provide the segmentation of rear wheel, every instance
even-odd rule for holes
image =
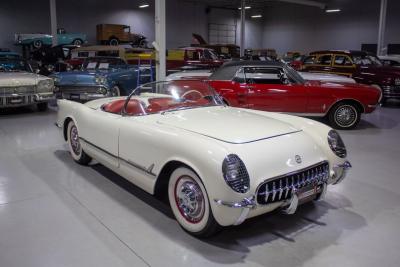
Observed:
[[[213,216],[210,206],[208,196],[204,186],[199,177],[191,170],[185,167],[180,167],[172,172],[169,182],[168,191],[169,202],[172,210],[178,222],[184,230],[197,237],[207,237],[213,235],[220,229],[220,225],[218,224]]]
[[[84,42],[80,39],[77,39],[73,40],[72,44],[75,45],[82,45],[83,43]]]
[[[47,102],[43,102],[45,103],[38,103],[37,106],[38,111],[43,112],[47,110],[48,109],[48,105]]]
[[[34,40],[32,44],[34,48],[39,49],[43,46],[43,42],[40,40]]]
[[[68,125],[67,134],[67,138],[71,156],[78,163],[84,165],[88,165],[92,159],[83,150],[79,139],[79,135],[78,130],[74,122],[70,121]]]
[[[330,124],[333,128],[340,129],[351,129],[355,128],[358,124],[360,120],[361,116],[361,113],[357,107],[357,106],[351,103],[343,102],[339,102],[341,103],[337,103],[334,107],[333,106],[329,113],[329,120]]]

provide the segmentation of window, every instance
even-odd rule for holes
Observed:
[[[315,56],[309,56],[304,59],[304,64],[314,64]]]
[[[123,29],[125,33],[130,33],[130,27],[128,26],[126,27],[123,28]]]
[[[96,56],[100,56],[113,57],[119,57],[119,51],[117,50],[110,50],[108,51],[98,51],[96,54]]]
[[[187,53],[187,59],[190,60],[200,60],[200,59],[198,51],[192,50],[188,50]]]
[[[255,84],[285,84],[286,76],[282,68],[268,68],[252,67],[249,67],[245,68],[245,75],[246,83]]]
[[[327,66],[331,65],[332,55],[322,55],[318,57],[315,63],[321,65],[327,65]]]
[[[337,55],[335,56],[334,65],[339,66],[352,66],[353,64],[353,63],[349,57],[345,55]]]
[[[81,58],[85,58],[89,57],[89,52],[78,52],[78,57]]]

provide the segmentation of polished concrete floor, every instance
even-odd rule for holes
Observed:
[[[28,109],[0,112],[0,266],[8,267],[113,266],[280,266],[284,267],[305,266],[400,266],[400,161],[400,105],[389,108],[381,108],[373,114],[364,116],[360,126],[357,130],[341,132],[348,149],[353,168],[347,179],[342,184],[330,187],[325,201],[303,205],[296,215],[288,216],[276,213],[253,219],[240,226],[227,229],[212,239],[200,240],[192,237],[181,230],[167,206],[98,164],[86,168],[73,162],[59,131],[54,125],[56,113],[53,109],[43,113],[33,112]]]

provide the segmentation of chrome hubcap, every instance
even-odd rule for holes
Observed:
[[[337,109],[335,113],[335,120],[337,124],[343,127],[349,127],[353,125],[357,119],[357,112],[353,106],[348,105],[344,105]]]
[[[205,210],[205,202],[203,194],[199,186],[191,177],[187,176],[183,176],[178,179],[176,184],[175,191],[175,197],[177,206],[181,214],[185,219],[191,223],[195,223],[199,222],[203,218]]]
[[[77,130],[76,126],[72,126],[70,132],[70,141],[73,152],[75,155],[79,155],[80,153],[81,148],[79,140],[78,130]]]
[[[117,87],[113,87],[112,90],[111,94],[112,92],[112,96],[119,96],[120,95],[119,90]]]

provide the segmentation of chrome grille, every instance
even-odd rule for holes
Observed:
[[[17,86],[13,87],[6,87],[0,88],[0,93],[4,95],[19,94],[31,94],[35,93],[36,90],[36,86]]]
[[[293,193],[306,186],[322,184],[324,182],[329,178],[329,163],[325,161],[294,173],[289,174],[268,180],[259,185],[256,192],[257,200],[258,204],[264,205],[269,204],[276,202],[287,200],[291,198]]]
[[[101,87],[99,86],[58,86],[59,89],[61,93],[71,93],[75,94],[88,93],[97,93],[98,91]]]
[[[400,97],[400,85],[396,86],[382,86],[382,90],[384,98],[385,97]]]

